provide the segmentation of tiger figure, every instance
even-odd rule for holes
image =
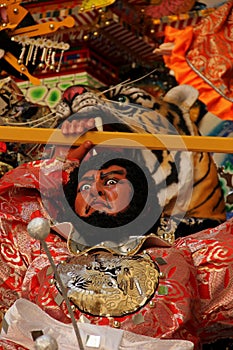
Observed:
[[[164,97],[156,97],[139,87],[128,84],[121,84],[110,88],[104,92],[85,86],[78,85],[69,87],[64,91],[61,101],[58,105],[56,113],[59,120],[63,120],[61,128],[64,134],[79,132],[82,127],[82,121],[86,119],[93,121],[89,129],[94,130],[109,130],[116,132],[150,133],[159,138],[159,134],[184,135],[200,135],[198,126],[206,111],[198,97],[198,91],[189,85],[179,85],[169,90]],[[140,164],[144,163],[149,169],[153,177],[156,186],[158,199],[162,209],[162,213],[158,233],[162,237],[172,243],[176,237],[188,235],[210,227],[214,227],[226,220],[225,203],[223,194],[219,180],[216,165],[210,153],[202,152],[196,152],[167,150],[154,150],[143,149],[131,151]]]

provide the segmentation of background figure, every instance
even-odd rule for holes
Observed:
[[[232,1],[226,1],[213,12],[207,16],[201,19],[199,23],[193,27],[189,26],[181,30],[167,26],[165,30],[165,38],[160,51],[155,50],[155,53],[159,53],[164,54],[163,58],[166,66],[174,72],[176,80],[180,84],[188,84],[198,89],[200,96],[200,100],[206,104],[208,111],[214,114],[221,119],[228,120],[232,120],[232,98],[233,94],[232,83],[232,65],[233,47],[229,34],[232,30]]]

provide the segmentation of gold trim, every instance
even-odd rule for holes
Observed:
[[[132,256],[136,254],[141,250],[154,246],[163,247],[169,247],[172,245],[167,241],[166,241],[160,237],[153,233],[145,236],[136,236],[130,237],[124,242],[120,244],[115,243],[110,241],[103,242],[98,245],[90,247],[86,246],[75,239],[75,235],[76,231],[72,231],[69,236],[67,243],[68,248],[71,254],[76,255],[86,255],[98,251],[107,252],[113,254],[118,254],[126,256]]]

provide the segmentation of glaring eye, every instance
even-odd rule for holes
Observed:
[[[124,95],[120,95],[119,97],[118,95],[118,102],[123,103],[128,102],[128,98]]]
[[[89,184],[84,184],[80,187],[79,192],[85,191],[88,191],[91,187],[91,185]]]
[[[110,179],[106,181],[105,184],[105,185],[109,186],[114,185],[118,183],[118,181],[113,179]]]

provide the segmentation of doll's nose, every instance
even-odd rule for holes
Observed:
[[[103,196],[104,192],[104,187],[101,183],[97,182],[93,184],[91,188],[91,192],[92,196],[98,197],[99,196]]]

